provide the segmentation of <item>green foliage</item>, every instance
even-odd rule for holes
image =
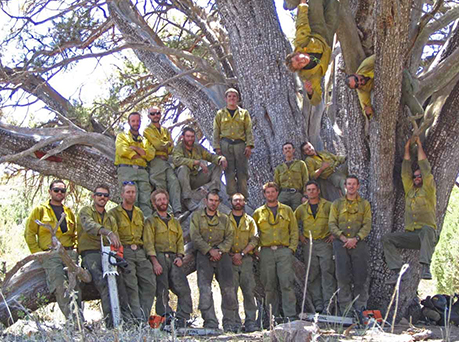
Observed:
[[[458,242],[459,232],[459,188],[454,186],[450,199],[442,230],[440,239],[433,257],[431,268],[437,283],[437,292],[448,294],[459,293],[459,246]]]

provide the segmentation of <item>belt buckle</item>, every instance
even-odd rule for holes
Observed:
[[[132,168],[137,169],[139,169],[139,166],[137,165],[132,165]]]
[[[293,193],[297,191],[296,189],[292,188],[290,188],[289,191]]]
[[[137,245],[136,244],[132,244],[130,247],[132,251],[133,249],[133,251],[137,250]]]
[[[270,246],[271,250],[275,250],[274,251],[278,249],[278,246]]]
[[[171,258],[170,257],[168,253],[165,253],[165,257],[167,258]]]

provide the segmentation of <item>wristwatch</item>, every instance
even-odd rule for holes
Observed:
[[[356,235],[356,239],[358,243],[361,239],[359,235]]]
[[[245,253],[244,252],[240,252],[241,257],[244,257],[245,255]]]

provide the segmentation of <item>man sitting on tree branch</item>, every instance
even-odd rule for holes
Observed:
[[[339,22],[338,18],[339,4],[338,0],[301,0],[299,5],[297,1],[290,1],[286,7],[292,9],[298,6],[298,12],[296,24],[296,33],[294,43],[294,52],[286,56],[286,66],[293,72],[298,72],[301,80],[302,80],[310,102],[313,106],[317,106],[321,101],[322,95],[321,81],[327,70],[331,55],[331,47],[333,43],[333,38]]]
[[[385,235],[382,239],[384,250],[385,259],[388,266],[395,274],[385,282],[391,286],[396,283],[403,262],[399,252],[399,248],[420,250],[420,262],[422,266],[421,279],[433,279],[430,270],[430,264],[437,240],[436,231],[436,185],[431,170],[430,164],[423,149],[420,139],[416,136],[416,141],[418,152],[418,161],[419,167],[412,175],[411,168],[410,147],[411,139],[406,143],[404,158],[402,165],[402,180],[405,193],[405,232],[396,232]]]

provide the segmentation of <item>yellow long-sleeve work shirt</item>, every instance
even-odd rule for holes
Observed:
[[[194,165],[194,160],[205,160],[211,163],[218,165],[221,158],[220,156],[211,153],[205,148],[202,145],[195,143],[191,151],[185,148],[184,142],[180,142],[173,150],[173,163],[175,167],[179,167],[183,165],[187,166],[192,170],[191,175],[197,175],[198,173],[199,165]]]
[[[159,253],[175,253],[184,256],[184,245],[183,232],[179,221],[173,217],[169,217],[167,224],[160,217],[156,211],[155,213],[146,220],[145,224],[144,245],[148,255],[156,256]]]
[[[238,107],[232,117],[227,108],[223,108],[218,111],[214,119],[213,130],[213,149],[220,149],[220,142],[221,138],[227,138],[233,140],[243,140],[246,144],[246,146],[254,147],[254,142],[251,118],[248,111],[245,109]]]
[[[115,218],[104,211],[103,219],[101,214],[96,209],[94,205],[90,206],[86,206],[81,209],[77,217],[77,228],[78,248],[78,252],[80,253],[87,250],[100,250],[101,248],[100,229],[104,228],[111,231],[116,235],[118,230]],[[109,245],[108,241],[106,237],[104,237],[104,245]]]
[[[321,151],[316,153],[318,155],[310,156],[306,156],[305,162],[307,166],[308,172],[310,177],[315,179],[317,178],[315,175],[316,171],[320,169],[323,163],[325,162],[331,165],[324,170],[323,170],[319,177],[319,178],[326,179],[330,177],[334,172],[339,165],[343,164],[346,158],[343,156],[337,156],[327,151]]]
[[[267,205],[264,205],[255,210],[253,217],[257,225],[259,234],[259,247],[284,246],[289,248],[294,252],[297,250],[299,234],[298,229],[298,225],[294,213],[290,207],[279,202],[278,203],[277,214],[275,218],[272,211]]]
[[[163,156],[168,157],[172,152],[174,145],[169,130],[162,126],[158,129],[157,127],[151,124],[144,130],[144,136],[155,150],[155,156]]]
[[[419,160],[418,163],[421,171],[423,182],[421,187],[415,187],[413,183],[411,167],[411,160],[403,160],[402,165],[402,178],[405,194],[405,231],[413,231],[416,229],[421,229],[424,225],[437,229],[436,220],[436,186],[435,181],[431,172],[431,166],[427,159]]]
[[[303,228],[303,235],[307,238],[309,238],[309,232],[311,232],[313,240],[322,239],[327,238],[331,233],[328,224],[331,205],[331,202],[321,198],[318,204],[317,212],[315,218],[312,212],[309,202],[307,201],[299,206],[295,211],[295,216],[299,225],[301,224]]]
[[[49,224],[54,228],[58,221],[53,211],[49,202],[46,202],[33,209],[29,217],[26,222],[24,237],[31,253],[41,252],[49,249],[52,243],[52,236],[50,231],[46,227],[40,226],[34,221],[37,219],[43,223]],[[76,239],[75,218],[73,212],[67,207],[63,205],[64,213],[66,214],[67,230],[64,234],[59,226],[56,232],[56,236],[65,248],[74,246]]]
[[[338,239],[342,234],[348,238],[353,238],[358,235],[361,240],[365,239],[371,231],[372,217],[370,203],[359,196],[354,200],[349,200],[345,197],[342,197],[334,201],[331,207],[329,219],[329,227],[332,234]]]
[[[107,212],[114,217],[118,228],[118,234],[122,245],[130,245],[134,244],[143,246],[144,244],[143,240],[144,232],[144,216],[140,208],[134,206],[133,209],[132,220],[130,220],[128,215],[121,204]]]
[[[118,133],[116,140],[115,165],[125,164],[130,165],[135,165],[145,167],[147,166],[147,163],[153,159],[155,155],[155,151],[154,147],[150,144],[146,138],[139,135],[136,142],[130,131],[127,133]],[[135,151],[129,147],[132,146],[140,147],[147,153],[139,158],[133,159],[134,156],[138,154]]]
[[[361,64],[356,72],[356,74],[364,76],[370,78],[364,86],[357,89],[359,100],[363,111],[365,112],[365,107],[369,107],[372,106],[371,99],[371,93],[374,87],[374,73],[375,59],[375,55],[371,55],[371,56],[365,59]]]
[[[230,213],[229,218],[234,231],[234,240],[231,252],[235,253],[239,253],[243,251],[246,246],[250,244],[255,248],[258,246],[258,240],[257,227],[255,222],[253,218],[246,213],[244,213],[240,220],[239,225],[238,226],[234,217],[233,213]]]
[[[306,4],[300,4],[298,7],[298,15],[296,23],[296,33],[294,43],[294,48],[295,52],[309,53],[316,54],[321,54],[320,60],[317,65],[310,69],[302,69],[299,71],[299,75],[302,80],[307,80],[311,82],[313,90],[313,93],[310,99],[311,104],[314,106],[318,105],[321,101],[322,95],[321,81],[327,70],[331,55],[331,48],[326,42],[325,38],[320,35],[315,33],[311,33],[311,28],[309,24],[308,12],[309,6]]]
[[[292,188],[296,189],[301,192],[303,192],[305,184],[309,181],[309,176],[307,167],[305,163],[301,160],[296,160],[289,166],[285,163],[279,165],[275,168],[274,177],[274,182],[281,188]]]

